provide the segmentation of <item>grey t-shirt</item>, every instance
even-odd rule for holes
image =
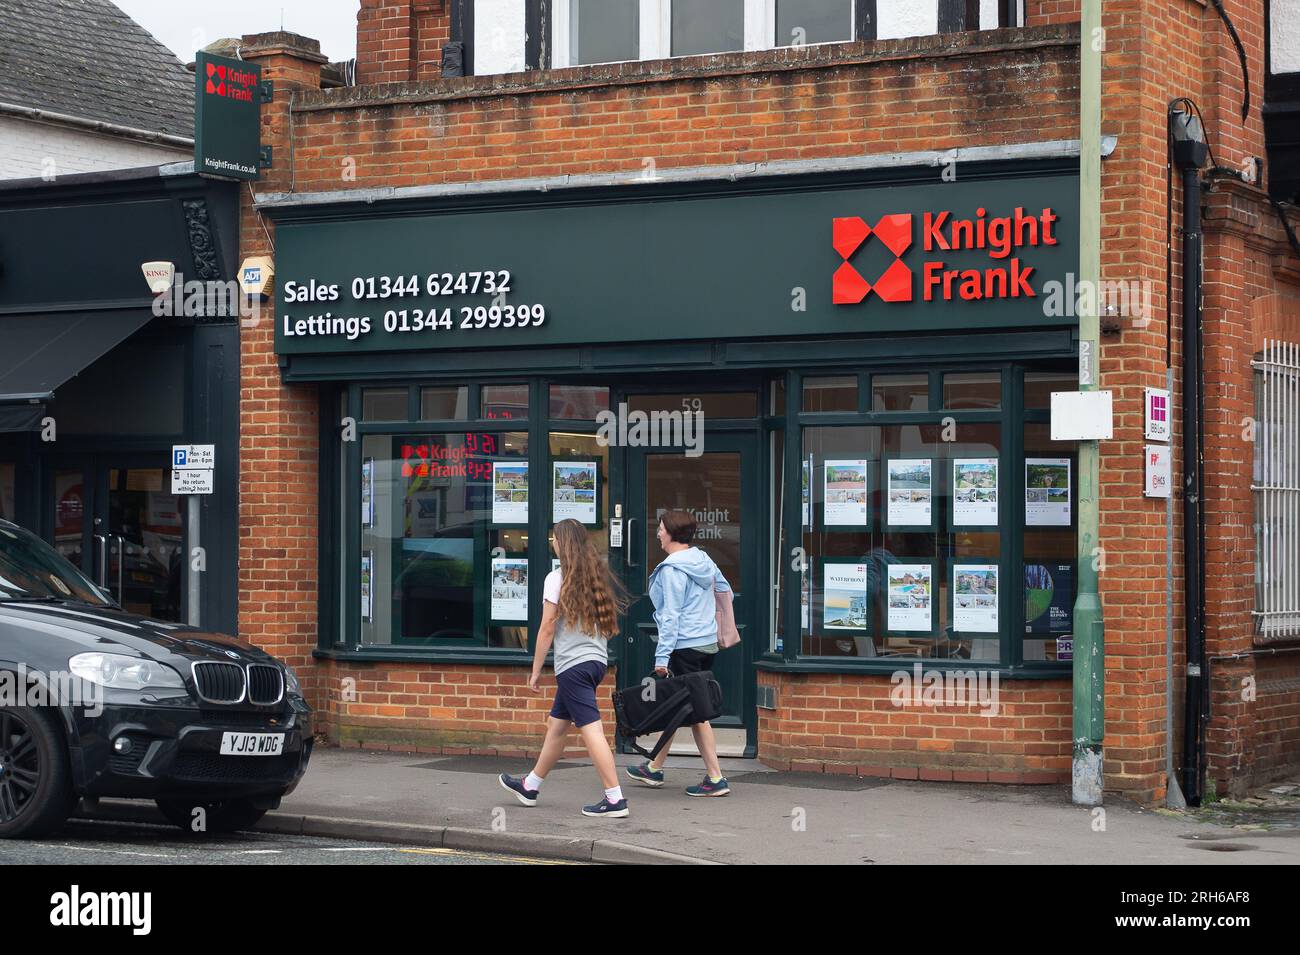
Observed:
[[[553,645],[554,659],[554,673],[558,675],[576,665],[590,661],[608,665],[608,645],[606,639],[588,634],[568,625],[561,616],[557,621],[556,634]],[[544,582],[544,600],[558,606],[562,583],[561,571],[557,569],[549,573]]]

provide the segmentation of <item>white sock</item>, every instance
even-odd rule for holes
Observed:
[[[545,779],[538,776],[530,770],[523,783],[524,788],[531,791],[539,791]]]
[[[604,791],[607,801],[612,804],[618,803],[623,800],[623,796],[621,786],[616,786]]]

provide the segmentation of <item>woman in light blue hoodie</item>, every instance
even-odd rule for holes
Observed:
[[[730,591],[730,586],[712,559],[705,552],[691,545],[697,530],[696,518],[684,511],[671,509],[661,516],[656,538],[667,555],[651,574],[648,582],[658,633],[654,672],[661,677],[712,669],[714,657],[718,650],[717,606],[714,591]],[[685,789],[688,796],[726,796],[731,791],[717,759],[715,738],[710,723],[702,722],[691,727],[699,753],[703,758],[707,772],[702,784]],[[664,784],[665,778],[661,767],[671,748],[671,741],[660,753],[658,766],[648,762],[626,769],[628,776],[642,784],[657,788]]]

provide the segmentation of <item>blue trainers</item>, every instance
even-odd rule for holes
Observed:
[[[612,804],[607,798],[602,798],[601,802],[597,804],[583,807],[582,814],[589,817],[599,817],[622,818],[630,815],[626,798]]]
[[[646,761],[636,766],[628,766],[625,771],[627,776],[636,781],[652,788],[658,788],[664,785],[665,777],[663,770],[654,771],[650,769],[650,762]]]
[[[715,797],[728,795],[730,791],[727,779],[723,776],[716,784],[706,775],[702,783],[696,786],[688,787],[685,791],[688,796],[699,797]]]
[[[503,773],[499,777],[499,783],[505,789],[513,793],[519,802],[524,806],[531,807],[536,806],[539,794],[539,790],[529,790],[525,788],[523,780]]]

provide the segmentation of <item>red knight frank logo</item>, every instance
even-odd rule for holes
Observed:
[[[833,283],[833,304],[856,304],[862,302],[873,290],[880,299],[889,302],[910,302],[913,297],[912,271],[902,262],[901,255],[911,247],[912,239],[912,214],[890,214],[882,217],[873,228],[860,217],[834,218],[833,223],[833,246],[844,261],[835,273]],[[873,285],[865,279],[848,261],[872,233],[896,256],[895,260]]]
[[[1041,281],[1035,284],[1036,265],[1022,259],[1021,250],[1057,246],[1059,215],[1049,206],[1036,213],[1018,205],[1011,214],[991,217],[987,208],[978,207],[972,217],[960,217],[948,210],[883,215],[873,228],[858,216],[833,218],[833,245],[842,260],[833,276],[833,303],[838,306],[860,304],[873,292],[883,302],[938,302],[1030,299],[1038,297]],[[896,258],[874,283],[866,280],[849,261],[873,233]],[[914,248],[913,221],[920,227],[914,255],[908,252]],[[913,267],[919,279],[919,289],[914,289]],[[914,262],[912,268],[903,262],[904,253]],[[936,257],[948,253],[956,262]],[[922,252],[935,257],[921,260]]]

